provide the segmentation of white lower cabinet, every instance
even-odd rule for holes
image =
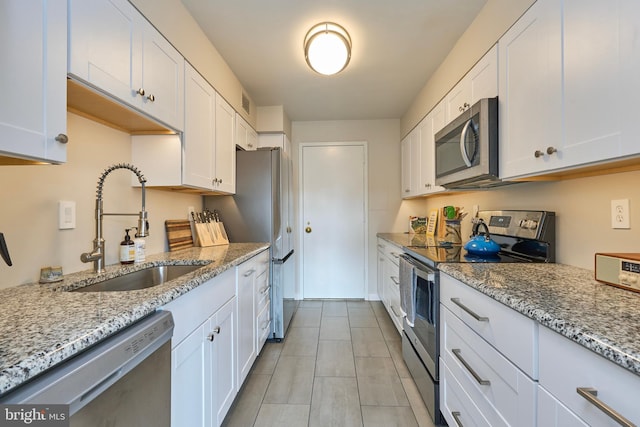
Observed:
[[[236,319],[235,270],[228,270],[163,307],[173,314],[175,325],[172,341],[172,383],[171,387],[172,405],[172,426],[179,427],[187,425],[197,427],[220,426],[238,391],[236,380],[235,359],[236,350],[235,339],[237,332]]]
[[[538,385],[538,405],[537,410],[538,426],[551,427],[586,427],[587,425],[576,415],[569,409],[542,387]]]
[[[611,362],[582,346],[545,327],[540,327],[540,386],[559,401],[565,407],[588,425],[602,427],[625,425],[640,425],[640,408],[636,394],[640,388],[640,377]],[[612,415],[598,406],[605,406],[633,424],[624,424],[615,421]]]
[[[441,412],[450,425],[527,426],[536,427],[536,406],[537,384],[534,377],[537,372],[537,324],[530,319],[443,273],[440,280],[441,290],[440,355],[441,377]],[[532,379],[530,372],[536,373]]]
[[[399,278],[399,257],[403,251],[398,247],[380,238],[378,240],[379,255],[380,255],[378,272],[382,275],[378,277],[379,282],[378,287],[382,289],[381,299],[387,311],[398,331],[401,335],[403,328],[402,320],[405,314],[400,307]]]

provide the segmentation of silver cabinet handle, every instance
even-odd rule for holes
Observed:
[[[152,94],[151,94],[147,96],[147,98],[150,102],[154,102],[155,100],[155,96]]]
[[[219,334],[221,332],[221,328],[222,327],[219,326],[215,327],[213,331],[215,334]]]
[[[399,286],[399,280],[398,278],[394,276],[390,276],[390,278],[394,283],[397,286]]]
[[[146,95],[145,94],[145,90],[143,88],[139,88],[137,91],[137,95],[138,94],[142,96]]]
[[[259,291],[260,294],[264,294],[268,292],[270,288],[270,286],[266,286],[262,288]]]
[[[248,271],[242,276],[247,277],[248,277],[254,274],[256,270],[252,269]]]
[[[65,144],[68,142],[68,136],[65,134],[60,133],[55,138],[54,137],[55,141]]]
[[[483,321],[481,322],[489,321],[489,318],[487,317],[480,316],[467,307],[463,304],[461,303],[459,298],[451,298],[451,301],[462,309],[478,321]]]
[[[461,350],[459,349],[452,349],[452,352],[456,357],[463,365],[480,385],[489,385],[491,384],[489,380],[482,379],[461,355]]]
[[[534,153],[534,157],[536,158],[539,158],[543,156],[545,154],[542,151],[538,150],[537,149]]]
[[[578,387],[576,390],[577,393],[599,409],[619,424],[626,427],[635,427],[637,425],[628,420],[616,411],[601,400],[597,398],[597,389],[586,387]]]
[[[464,427],[460,420],[461,413],[458,411],[453,411],[455,412],[451,412],[451,414],[453,417],[458,427]]]
[[[547,147],[546,152],[548,155],[552,155],[552,154],[557,152],[557,149],[551,146],[549,147]]]
[[[391,252],[391,255],[395,258],[399,258],[400,256],[400,254],[396,252]]]
[[[213,342],[215,338],[215,335],[213,333],[210,333],[209,335],[208,333],[207,340]]]

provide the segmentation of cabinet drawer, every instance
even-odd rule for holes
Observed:
[[[440,296],[442,304],[507,358],[526,373],[530,378],[538,379],[537,338],[537,323],[521,314],[445,274],[440,274]]]
[[[403,317],[406,315],[401,308],[400,303],[400,296],[398,286],[394,282],[390,281],[387,285],[387,288],[385,292],[388,296],[388,310],[389,314],[399,333],[402,334],[403,326]]]
[[[492,427],[491,423],[487,421],[460,384],[456,380],[454,376],[441,357],[440,362],[441,383],[440,398],[441,411],[449,426],[458,426],[462,425],[466,427]]]
[[[270,288],[268,278],[268,272],[263,272],[256,278],[255,289],[256,313],[259,313],[264,306],[264,305],[268,303],[269,298],[269,294]]]
[[[265,342],[268,338],[271,330],[270,301],[271,300],[267,300],[267,303],[257,317],[257,321],[256,325],[257,331],[256,335],[258,340],[258,354],[259,354]]]
[[[172,312],[175,325],[172,340],[172,348],[174,348],[194,330],[228,301],[235,296],[235,269],[229,269],[220,275],[213,278],[196,288],[165,305],[162,309]]]
[[[640,410],[637,393],[640,388],[640,377],[611,362],[582,346],[545,327],[540,327],[540,384],[561,402],[589,425],[600,426],[620,426],[614,420],[578,393],[577,388],[589,388],[597,390],[597,398],[602,402],[636,425],[640,425]]]
[[[401,248],[390,243],[384,240],[379,238],[378,241],[378,249],[383,252],[385,256],[397,266],[399,265],[399,256],[404,252]]]
[[[514,365],[447,309],[443,307],[441,311],[441,339],[443,350],[441,355],[449,369],[486,418],[494,426],[502,425],[535,426],[535,406],[536,384]]]
[[[540,427],[587,427],[587,425],[564,405],[551,395],[542,387],[538,386],[538,420],[537,425]]]

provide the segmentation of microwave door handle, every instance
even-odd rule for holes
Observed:
[[[470,159],[466,150],[465,144],[466,136],[472,123],[472,119],[469,119],[465,124],[462,131],[460,139],[460,150],[464,163],[468,166],[466,167],[471,167],[472,163]]]

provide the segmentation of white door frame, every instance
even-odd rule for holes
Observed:
[[[302,242],[303,236],[302,228],[304,224],[303,199],[303,186],[302,186],[304,170],[303,169],[303,152],[304,147],[319,146],[359,146],[363,147],[364,153],[364,166],[363,170],[364,174],[364,204],[363,208],[364,214],[364,253],[363,251],[364,261],[363,265],[364,271],[364,289],[363,295],[365,300],[369,299],[370,293],[368,288],[369,284],[368,265],[368,249],[369,245],[368,220],[368,146],[367,141],[346,141],[342,142],[301,142],[298,147],[298,178],[297,205],[298,217],[297,226],[301,227],[300,232],[295,234],[299,237],[297,246],[300,251],[298,274],[298,283],[301,285],[297,287],[296,300],[303,300],[304,278],[304,248]]]

